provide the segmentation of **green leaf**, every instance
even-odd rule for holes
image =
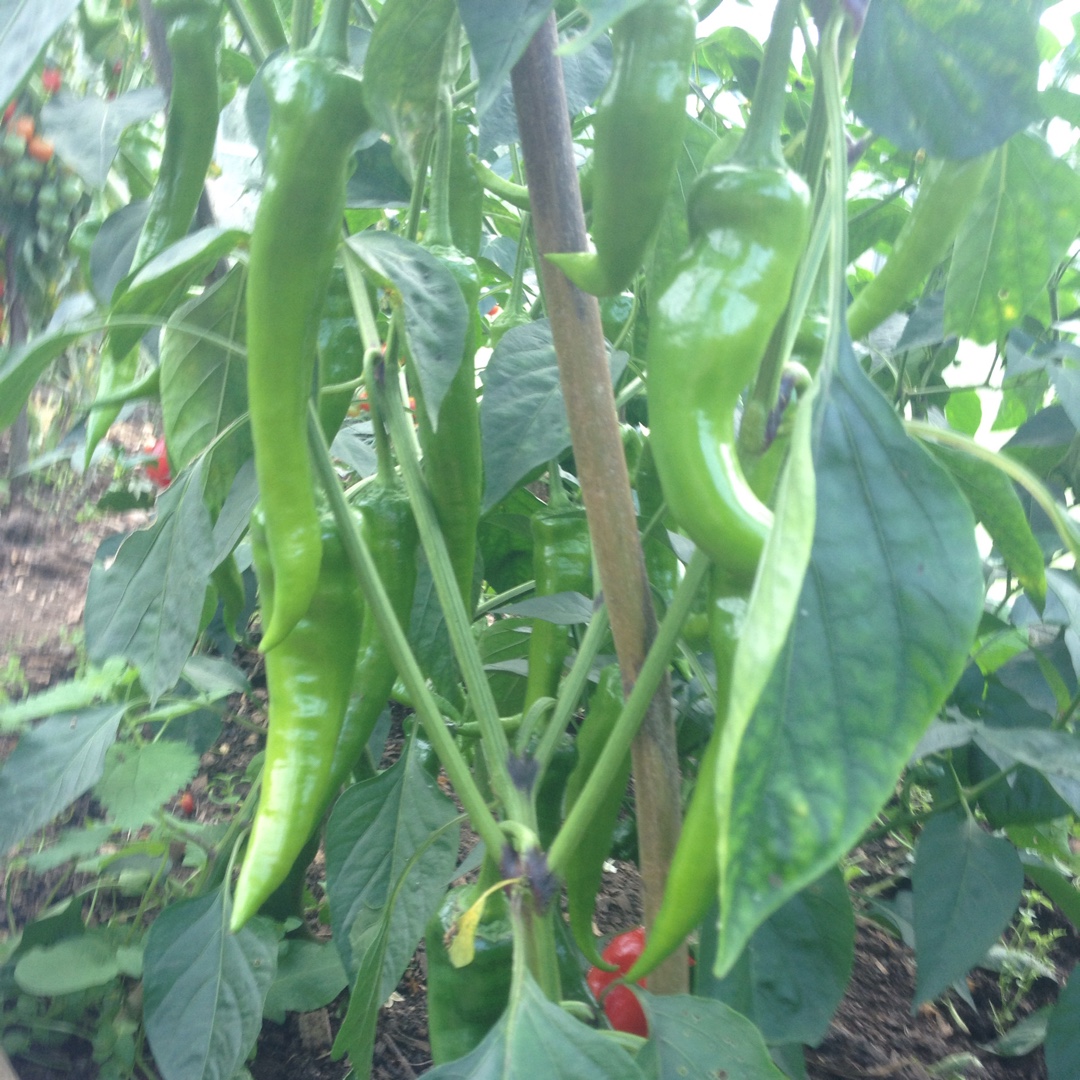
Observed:
[[[1061,993],[1049,1019],[1044,1046],[1044,1053],[1048,1080],[1071,1080],[1080,1075],[1080,976],[1075,968],[1068,983]]]
[[[0,704],[0,733],[7,734],[19,731],[31,721],[59,713],[85,708],[111,696],[118,687],[129,685],[134,673],[121,658],[113,658],[100,667],[90,667],[83,676],[55,686],[14,703]]]
[[[58,324],[16,350],[6,349],[0,350],[0,431],[12,424],[28,399],[38,380],[51,363],[65,352],[67,348],[85,336],[105,329],[106,323],[102,317],[82,317],[86,314],[80,311],[80,317]]]
[[[63,810],[98,781],[104,770],[106,752],[115,739],[119,723],[125,711],[125,706],[108,705],[53,716],[24,734],[0,771],[0,853],[4,853],[26,837],[50,822]]]
[[[1025,853],[1022,857],[1025,875],[1048,897],[1052,900],[1073,925],[1075,929],[1080,930],[1080,892],[1069,878],[1051,866],[1045,864],[1034,855]]]
[[[1001,768],[1006,768],[1015,762],[1030,766],[1042,774],[1062,799],[1071,806],[1074,812],[1080,814],[1080,737],[1073,733],[1061,730],[1036,729],[1031,727],[1007,728],[980,725],[976,727],[975,744]]]
[[[978,520],[987,530],[1006,563],[1024,587],[1041,604],[1046,594],[1046,575],[1042,550],[1033,533],[1022,503],[1011,480],[1002,472],[991,464],[956,450],[934,445],[932,453],[950,472],[967,499]]]
[[[118,95],[109,101],[93,93],[80,98],[64,89],[46,102],[41,109],[40,126],[54,145],[58,159],[79,175],[89,188],[96,191],[104,188],[124,130],[131,125],[148,119],[164,107],[167,98],[159,86],[143,86]]]
[[[165,1080],[231,1080],[244,1063],[260,1032],[264,1000],[275,974],[278,948],[277,929],[269,920],[255,917],[237,934],[228,934],[229,914],[224,892],[218,890],[199,898],[176,903],[159,914],[148,932],[144,957],[144,1025],[154,1059]]]
[[[522,617],[537,618],[558,625],[574,625],[587,624],[593,615],[593,599],[572,591],[531,598],[519,602],[506,605],[498,609],[500,613]]]
[[[818,1045],[849,984],[854,956],[855,923],[851,899],[839,868],[833,868],[782,906],[754,933],[733,972],[723,980],[716,980],[709,970],[698,970],[695,993],[721,1001],[752,1019],[769,1045],[792,1043]],[[699,964],[711,969],[710,959],[715,949],[715,927],[703,926]],[[706,951],[706,943],[710,941],[713,952]]]
[[[56,868],[73,859],[82,859],[96,854],[114,831],[111,825],[101,823],[64,829],[60,832],[55,843],[26,857],[27,865],[35,872],[40,874]]]
[[[497,11],[493,11],[489,0],[458,0],[458,7],[479,77],[479,88],[477,94],[477,112],[482,115],[497,98],[512,68],[547,17],[554,4],[554,0],[502,0]]]
[[[1000,936],[1019,904],[1024,873],[1016,850],[1008,840],[988,834],[968,814],[945,814],[933,817],[922,830],[915,851],[915,865],[912,875],[917,968],[915,1006],[932,999],[978,963]]]
[[[783,1080],[784,1075],[771,1060],[761,1033],[749,1020],[721,1002],[696,996],[678,995],[659,997],[639,992],[649,1024],[649,1041],[638,1055],[637,1063],[645,1074],[681,1080],[708,1080],[728,1076],[742,1080]]]
[[[421,143],[433,124],[436,103],[444,80],[444,56],[456,13],[454,0],[427,0],[419,5],[413,0],[386,0],[374,28],[364,62],[364,94],[369,111],[380,128],[391,136],[407,163],[410,180],[418,165]]]
[[[0,99],[5,103],[12,98],[32,68],[43,48],[78,7],[78,0],[37,0],[33,4],[22,0],[3,0],[0,4]]]
[[[120,974],[116,943],[109,940],[101,931],[91,930],[84,934],[61,941],[54,945],[34,947],[23,955],[16,966],[14,974],[16,983],[24,993],[44,997],[75,993],[111,982]]]
[[[817,479],[816,523],[810,561],[788,637],[744,733],[736,722],[736,699],[759,677],[754,666],[763,647],[751,633],[754,610],[765,581],[759,579],[737,655],[731,710],[725,731],[728,768],[717,777],[721,833],[721,923],[717,974],[727,971],[756,927],[851,848],[889,795],[913,748],[961,674],[983,610],[983,579],[971,512],[948,476],[918,444],[908,438],[897,415],[863,372],[846,342],[835,372],[815,410],[814,468]],[[770,546],[783,543],[774,526],[761,578],[767,573]]]
[[[480,407],[481,440],[485,479],[482,512],[486,513],[498,503],[533,469],[562,454],[571,444],[569,429],[549,320],[541,319],[511,329],[502,337],[489,359],[484,376],[484,393]],[[624,352],[609,354],[613,382],[618,380],[629,358]]]
[[[901,148],[913,152],[921,149],[938,158],[971,158],[999,146],[1038,117],[1037,83],[1040,59],[1036,40],[1038,19],[1030,5],[993,0],[966,0],[962,3],[943,3],[939,0],[886,0],[871,4],[860,35],[853,69],[850,106],[863,122]]]
[[[393,285],[403,300],[406,345],[418,373],[423,397],[433,428],[437,428],[438,416],[445,395],[462,362],[469,314],[460,289],[447,267],[435,256],[417,244],[385,231],[366,231],[350,238],[346,245],[384,285]]]
[[[514,997],[504,1015],[476,1049],[460,1060],[439,1066],[424,1074],[426,1080],[530,1080],[539,1076],[547,1080],[643,1080],[646,1075],[625,1050],[611,1038],[579,1022],[545,997],[532,977],[526,971],[520,992]]]
[[[246,269],[238,264],[198,297],[182,305],[171,318],[162,335],[160,358],[160,388],[162,411],[170,465],[177,473],[195,459],[226,427],[247,411],[244,289]],[[216,509],[224,503],[238,470],[253,453],[249,429],[246,424],[214,448],[207,477],[206,502]]]
[[[267,994],[263,1012],[266,1018],[276,1023],[284,1023],[286,1012],[309,1013],[332,1002],[347,987],[347,978],[339,955],[334,943],[295,939],[283,941],[278,960],[276,974]]]
[[[1080,229],[1080,178],[1066,161],[1055,157],[1043,139],[1021,133],[999,151],[981,195],[958,233],[946,287],[945,330],[984,344],[1000,342],[1042,296],[1047,285]]]
[[[95,794],[105,807],[108,816],[117,828],[134,831],[152,820],[156,811],[192,779],[198,770],[199,758],[186,743],[164,740],[139,747],[130,743],[116,743],[107,752],[105,772],[95,788]]]
[[[848,262],[854,262],[861,254],[880,243],[892,244],[910,216],[911,207],[902,197],[884,199],[864,198],[850,201],[848,205]]]
[[[153,317],[171,312],[178,306],[192,286],[201,282],[220,260],[230,253],[246,235],[242,230],[210,226],[190,234],[170,246],[139,269],[134,278],[121,280],[116,287],[112,307],[112,317]],[[110,349],[113,356],[124,357],[145,333],[145,327],[113,325],[110,334]]]
[[[459,832],[457,819],[453,819],[430,833],[411,855],[394,883],[377,921],[353,942],[358,957],[357,972],[350,996],[348,1012],[338,1032],[332,1051],[334,1059],[347,1052],[354,1072],[359,1076],[370,1073],[379,1010],[385,999],[387,953],[394,939],[396,911],[403,891],[413,887],[414,875],[430,864],[429,852],[444,844],[448,835],[456,838]],[[460,868],[449,873],[465,872]]]
[[[384,1002],[397,983],[423,933],[424,926],[445,891],[444,884],[453,868],[458,846],[457,829],[446,827],[457,819],[455,808],[420,764],[413,748],[390,769],[347,790],[333,809],[327,831],[326,858],[327,884],[334,937],[350,978],[354,978],[369,937],[376,931],[388,902],[416,852],[424,848],[424,857],[409,870],[410,882],[395,906],[380,978],[379,1003]],[[427,845],[433,833],[440,833],[439,843]]]
[[[982,407],[978,392],[972,388],[967,390],[950,393],[945,406],[945,417],[951,428],[973,437],[978,430],[982,419]]]
[[[101,664],[113,656],[122,656],[139,669],[140,681],[153,702],[177,683],[197,636],[205,592],[212,567],[213,548],[209,515],[202,496],[207,461],[202,457],[191,470],[182,473],[158,499],[158,515],[152,526],[126,537],[110,567],[97,560],[90,572],[85,612],[86,643],[90,661]]]

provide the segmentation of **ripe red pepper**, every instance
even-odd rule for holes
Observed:
[[[55,93],[61,89],[63,77],[60,69],[56,67],[46,67],[43,71],[41,78],[43,87],[49,94]]]
[[[642,1008],[635,994],[626,985],[610,986],[613,982],[627,972],[643,951],[645,942],[645,932],[643,926],[616,936],[601,953],[602,957],[607,963],[617,966],[617,971],[607,971],[591,966],[586,978],[590,990],[601,1002],[608,1020],[612,1028],[644,1037],[648,1037],[648,1025]],[[645,986],[647,981],[643,979],[637,985]]]
[[[165,441],[163,437],[159,437],[149,450],[154,460],[146,466],[146,472],[149,479],[160,488],[167,488],[171,482],[171,471],[168,459]]]

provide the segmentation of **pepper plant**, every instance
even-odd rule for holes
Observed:
[[[803,1046],[820,1042],[851,974],[856,909],[892,927],[916,948],[918,1004],[945,994],[991,951],[1017,910],[1025,877],[1080,926],[1074,840],[1080,800],[1075,494],[1077,276],[1070,259],[1080,227],[1080,181],[1061,148],[1075,145],[1072,48],[1049,48],[1038,3],[788,0],[761,6],[762,47],[732,27],[726,5],[673,0],[488,3],[464,0],[299,3],[287,21],[274,0],[150,0],[116,19],[167,48],[174,62],[157,174],[146,205],[120,165],[89,177],[98,224],[86,268],[93,310],[0,355],[0,423],[11,423],[46,368],[76,340],[100,340],[103,358],[86,459],[120,403],[150,397],[160,404],[173,479],[149,527],[104,545],[86,592],[87,674],[0,714],[19,742],[0,771],[0,848],[13,852],[89,791],[105,822],[50,830],[30,860],[97,867],[96,893],[113,882],[97,849],[120,834],[120,861],[148,869],[136,908],[104,926],[72,906],[3,944],[2,1000],[106,985],[120,991],[108,1066],[123,1076],[155,1068],[166,1080],[241,1075],[264,1018],[322,1007],[348,989],[332,1053],[370,1074],[378,1011],[425,940],[432,1076],[804,1077]],[[225,696],[265,684],[268,730],[227,825],[199,825],[160,810],[217,742]],[[254,214],[234,220],[209,179],[220,101],[205,73],[245,84],[220,130],[245,122],[262,171]],[[62,34],[73,3],[0,13],[0,99],[18,92],[28,50]],[[642,873],[646,923],[597,940],[592,920],[605,862],[618,842]],[[1074,1078],[1080,1053],[1080,982],[1066,973],[1043,1037],[1050,1080]],[[893,831],[914,849],[890,890],[860,889],[858,845]],[[71,111],[101,109],[92,93],[55,118],[58,151],[86,158]],[[99,47],[103,6],[83,1],[79,24],[87,52]],[[405,732],[398,758],[385,760],[391,702]],[[3,1022],[25,1048],[36,1034],[12,1009]],[[111,160],[126,125],[115,121],[95,160]],[[462,822],[479,841],[459,863]],[[310,941],[313,914],[333,940]],[[144,116],[123,94],[116,115]]]

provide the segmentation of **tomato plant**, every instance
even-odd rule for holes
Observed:
[[[350,991],[331,1054],[370,1074],[378,1011],[426,934],[435,1077],[480,1075],[492,1060],[540,1075],[677,1076],[676,1041],[703,1074],[750,1080],[802,1075],[802,1047],[820,1042],[851,974],[856,910],[915,940],[917,1005],[946,993],[1000,940],[1028,878],[1076,920],[1077,649],[1075,336],[1080,198],[1071,53],[1026,3],[815,0],[737,6],[758,18],[754,35],[736,27],[727,5],[671,0],[486,5],[473,0],[295,3],[288,25],[269,0],[111,0],[47,14],[1,39],[0,203],[10,341],[0,357],[0,426],[44,410],[44,388],[65,373],[84,468],[101,468],[113,422],[141,407],[160,432],[145,473],[158,491],[150,523],[102,549],[87,586],[84,673],[65,688],[3,707],[0,729],[20,739],[0,771],[0,849],[16,850],[88,792],[102,812],[101,833],[59,825],[40,842],[36,866],[75,850],[117,902],[46,919],[0,954],[0,994],[65,995],[54,953],[104,956],[85,1013],[108,1018],[110,1069],[133,1076],[144,1044],[165,1080],[197,1075],[236,1076],[268,1016],[316,1009]],[[599,948],[592,916],[614,844],[640,869],[646,925]],[[901,837],[911,909],[858,883],[858,845],[891,830]],[[1050,1080],[1073,1080],[1080,980],[1070,977],[1047,1019],[1044,1055]],[[195,771],[222,751],[226,710],[258,753],[193,812]],[[400,757],[383,769],[390,705],[404,728]],[[459,868],[461,810],[483,848]],[[329,945],[288,937],[307,920],[331,930]],[[590,1024],[591,986],[615,1031]],[[323,904],[306,887],[312,863],[326,883]],[[248,130],[244,155],[218,133]],[[40,1027],[12,1020],[27,1048]]]

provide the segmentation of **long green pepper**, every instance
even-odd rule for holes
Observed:
[[[695,44],[695,15],[687,0],[648,0],[621,17],[613,29],[613,73],[597,106],[592,176],[592,233],[597,253],[562,253],[546,256],[582,290],[602,296],[621,292],[633,279],[657,226],[673,178],[687,120],[688,71]]]
[[[247,288],[248,390],[257,479],[265,516],[267,542],[275,580],[275,594],[260,648],[266,653],[281,643],[307,610],[317,587],[322,549],[307,436],[307,404],[312,389],[319,319],[341,233],[350,160],[355,141],[369,124],[360,80],[344,66],[348,4],[331,5],[310,48],[270,60],[262,75],[271,107],[266,156],[266,184],[261,197],[252,234]]]
[[[332,518],[321,523],[322,558],[316,589],[307,610],[281,644],[265,658],[268,698],[267,742],[259,802],[236,888],[230,928],[237,932],[284,881],[319,823],[333,789],[332,764],[349,696],[360,638],[363,599]],[[261,510],[252,514],[251,541],[257,577],[264,599],[275,599],[277,584]]]

